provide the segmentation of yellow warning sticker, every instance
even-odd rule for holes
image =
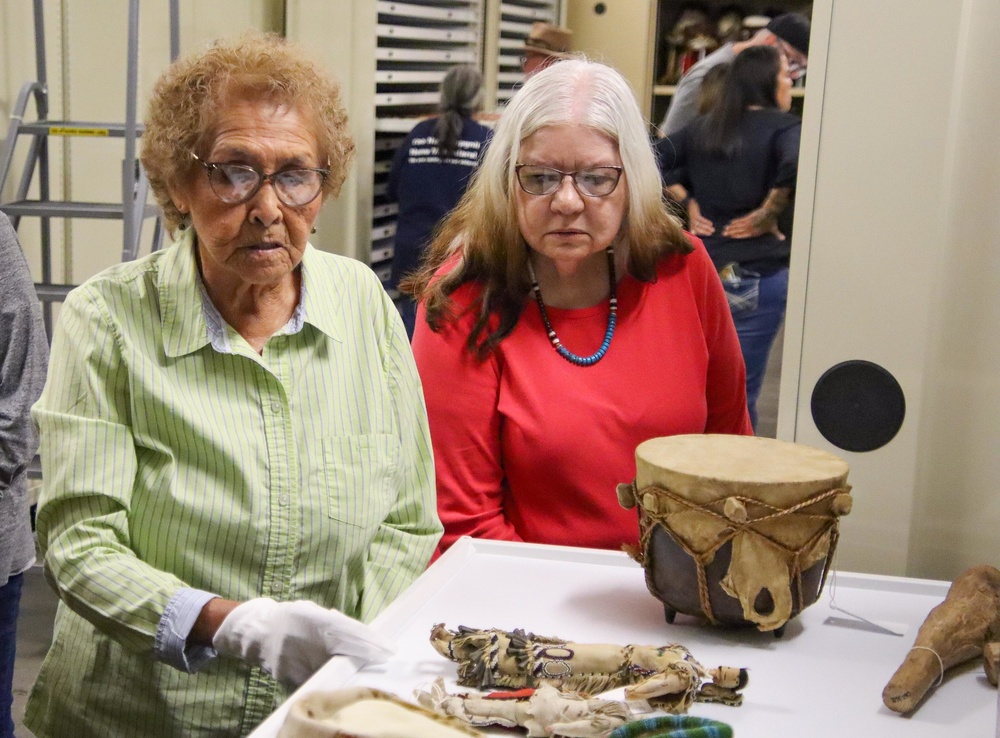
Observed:
[[[57,136],[109,136],[109,130],[104,128],[74,127],[52,127],[50,130],[50,135]]]

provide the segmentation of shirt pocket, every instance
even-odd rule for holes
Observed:
[[[329,516],[342,523],[359,528],[373,528],[383,521],[389,513],[394,495],[393,481],[399,453],[399,443],[395,436],[388,434],[361,434],[324,438],[322,443]]]

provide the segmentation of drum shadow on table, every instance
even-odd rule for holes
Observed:
[[[585,591],[574,592],[565,602],[574,611],[587,613],[587,620],[596,625],[605,624],[619,626],[627,616],[628,624],[644,630],[655,629],[665,626],[662,608],[651,595],[632,589],[610,588],[596,589],[589,588]]]
[[[704,619],[679,613],[672,624],[667,622],[662,605],[652,594],[616,588],[604,588],[577,592],[568,599],[566,604],[575,610],[588,613],[588,620],[595,624],[606,623],[610,626],[618,627],[626,617],[629,625],[644,631],[662,633],[664,642],[685,642],[685,632],[697,630],[700,637],[757,649],[769,650],[780,646],[781,641],[793,640],[804,630],[797,617],[790,619],[786,624],[782,639],[777,639],[772,632],[761,632],[751,625],[712,625]]]

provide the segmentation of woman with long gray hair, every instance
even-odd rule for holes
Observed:
[[[420,303],[412,346],[423,385],[435,458],[438,512],[446,529],[439,551],[462,536],[615,549],[640,541],[636,515],[620,506],[614,493],[616,482],[634,476],[636,445],[655,436],[697,433],[749,434],[743,367],[738,341],[720,281],[700,240],[685,234],[662,200],[659,175],[643,117],[631,89],[620,73],[600,63],[571,59],[553,65],[531,77],[515,95],[501,117],[488,152],[468,191],[437,233],[421,271],[405,285]]]
[[[469,65],[450,68],[444,76],[437,116],[420,122],[397,150],[388,182],[388,196],[398,201],[399,207],[390,285],[395,289],[403,277],[415,270],[436,226],[461,198],[491,136],[490,129],[474,120],[473,116],[482,106],[482,75]],[[399,304],[408,335],[412,336],[416,309],[414,301],[404,297]]]

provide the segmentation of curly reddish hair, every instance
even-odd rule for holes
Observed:
[[[155,197],[163,211],[166,226],[171,232],[179,225],[183,217],[174,204],[167,189],[171,186],[182,187],[189,181],[195,166],[191,153],[202,155],[211,147],[220,111],[234,101],[259,101],[263,103],[285,105],[305,113],[312,124],[320,159],[331,170],[323,185],[323,197],[337,196],[347,175],[355,148],[348,126],[347,113],[342,103],[339,84],[316,62],[307,56],[302,49],[274,34],[248,32],[234,38],[218,40],[204,50],[182,57],[171,64],[158,79],[153,88],[141,141],[141,159]]]

